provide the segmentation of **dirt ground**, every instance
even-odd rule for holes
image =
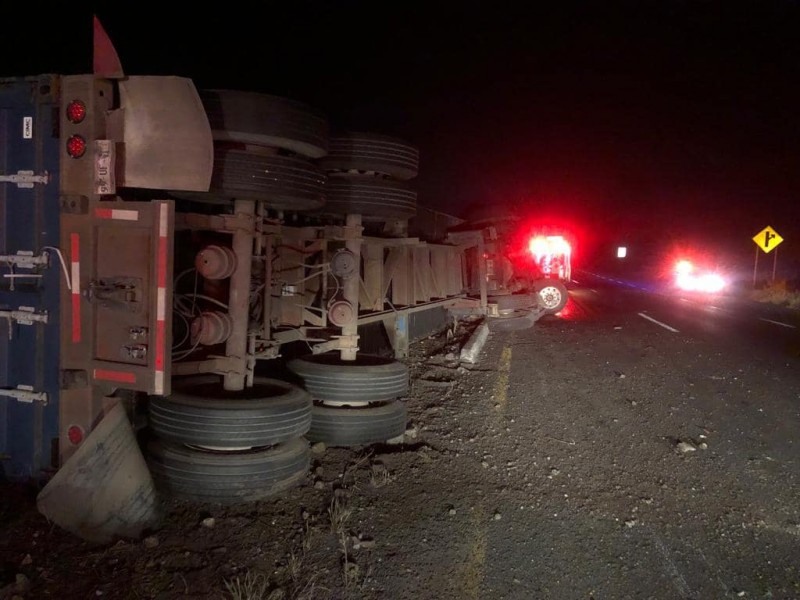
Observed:
[[[47,523],[34,507],[35,490],[4,486],[0,512],[0,598],[370,599],[705,598],[799,598],[800,590],[800,517],[797,449],[792,445],[797,423],[796,363],[776,371],[739,355],[727,358],[706,340],[672,342],[643,321],[581,320],[580,315],[569,321],[546,317],[527,331],[491,334],[477,365],[459,365],[458,352],[478,323],[470,322],[414,344],[407,360],[412,379],[408,398],[409,424],[402,443],[350,449],[312,446],[312,468],[302,485],[266,501],[226,509],[167,501],[164,525],[145,537],[95,548]],[[781,398],[764,412],[769,396]]]

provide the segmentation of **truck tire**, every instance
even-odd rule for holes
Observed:
[[[418,176],[419,152],[417,148],[403,140],[379,134],[359,132],[350,132],[344,134],[331,136],[328,155],[319,162],[323,169],[330,172],[341,172],[353,174],[374,174],[386,176],[400,180],[409,180]]]
[[[354,361],[343,361],[337,351],[323,354],[309,355],[291,360],[287,365],[288,369],[302,379],[305,388],[315,400],[341,404],[352,402],[358,404],[390,400],[407,394],[409,387],[409,374],[407,366],[394,359],[374,355],[358,353]]]
[[[364,221],[406,220],[415,216],[417,208],[417,194],[405,184],[388,180],[352,177],[332,176],[327,179],[325,186],[326,203],[322,214],[333,215],[361,214]]]
[[[250,150],[216,146],[214,154],[214,168],[209,193],[177,192],[176,197],[203,203],[229,203],[236,199],[262,201],[270,208],[277,210],[304,211],[321,209],[325,204],[325,175],[318,167],[303,158],[265,154]]]
[[[308,158],[317,159],[327,155],[329,143],[329,125],[327,117],[321,112],[303,103],[285,98],[254,92],[215,89],[201,91],[200,95],[210,123],[214,140],[258,145],[283,149]]]
[[[253,386],[238,392],[224,391],[220,377],[212,375],[202,375],[175,382],[171,397],[151,396],[148,412],[150,428],[159,438],[171,442],[225,449],[258,447],[274,445],[304,435],[310,427],[312,399],[305,390],[283,381],[256,376]]]
[[[501,311],[523,309],[531,308],[537,305],[537,300],[536,296],[529,294],[507,294],[505,295],[490,295],[488,298],[488,302],[497,304],[498,310]]]
[[[394,401],[355,408],[345,407],[332,407],[321,405],[315,405],[312,410],[312,426],[306,438],[312,442],[322,442],[329,446],[353,446],[380,443],[403,434],[407,423],[407,413],[405,405],[399,401]]]
[[[519,309],[499,316],[490,316],[486,318],[486,324],[490,331],[497,332],[519,331],[531,328],[541,315],[540,311],[524,310]]]
[[[539,299],[539,305],[544,309],[545,314],[552,315],[559,313],[566,305],[569,299],[567,287],[562,281],[555,279],[545,279],[536,281],[534,285]]]
[[[181,500],[205,503],[229,505],[257,501],[284,491],[297,485],[305,479],[310,467],[310,447],[305,438],[296,438],[285,443],[262,449],[240,452],[212,452],[156,439],[149,443],[147,461],[157,490],[162,494]]]

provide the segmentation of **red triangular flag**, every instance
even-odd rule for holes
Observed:
[[[110,39],[98,18],[94,15],[93,38],[93,70],[94,74],[109,78],[124,78],[124,73],[118,55]]]

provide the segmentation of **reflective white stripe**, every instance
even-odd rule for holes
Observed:
[[[160,287],[157,291],[157,311],[156,315],[157,321],[164,321],[166,314],[166,289]]]
[[[159,395],[163,394],[164,390],[164,383],[165,375],[163,371],[156,371],[154,379],[154,394]]]
[[[160,205],[159,222],[159,236],[164,238],[167,234],[168,216],[168,206],[165,202]]]
[[[80,295],[80,263],[73,261],[71,264],[71,289],[72,295]]]
[[[111,214],[111,218],[117,220],[138,221],[139,217],[139,212],[135,210],[112,209]]]

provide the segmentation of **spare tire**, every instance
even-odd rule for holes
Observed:
[[[238,142],[280,148],[313,159],[325,156],[329,145],[329,125],[327,117],[321,112],[303,103],[285,98],[259,93],[230,90],[202,90],[200,95],[210,123],[214,140]]]
[[[373,133],[350,132],[339,135],[331,136],[328,153],[320,162],[323,169],[332,172],[375,174],[388,176],[401,180],[408,180],[418,176],[419,152],[417,148],[401,139]]]

